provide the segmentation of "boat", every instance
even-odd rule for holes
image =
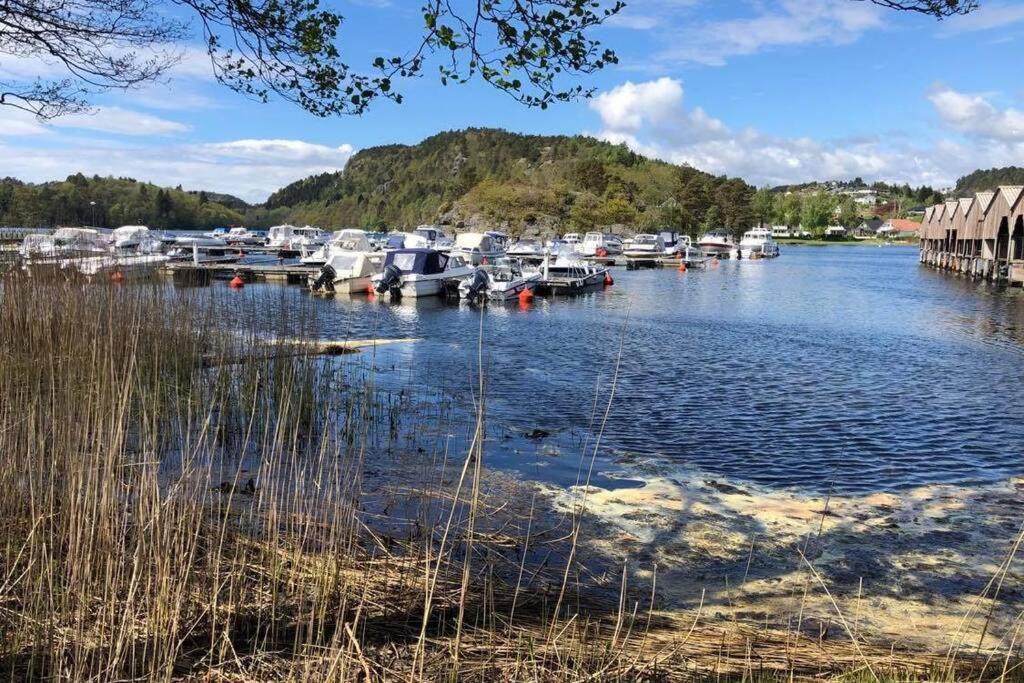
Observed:
[[[521,292],[527,289],[533,289],[541,280],[541,273],[535,270],[524,272],[521,262],[517,259],[503,258],[492,264],[478,266],[470,277],[461,282],[459,288],[460,298],[472,302],[489,300],[502,302],[516,299]]]
[[[608,268],[585,260],[577,254],[563,253],[558,254],[553,260],[550,254],[539,267],[540,279],[536,284],[535,290],[540,294],[551,293],[576,294],[591,290],[604,285],[609,273]]]
[[[329,235],[318,228],[307,226],[299,228],[288,224],[271,227],[268,233],[267,246],[283,251],[293,251],[312,250],[328,242]]]
[[[226,239],[230,233],[229,229],[225,227],[219,227],[210,231],[203,233],[203,236],[212,239]]]
[[[415,246],[417,247],[422,246],[439,250],[440,251],[450,251],[455,244],[455,241],[446,235],[441,229],[436,226],[430,225],[421,225],[414,230],[412,234],[421,237],[425,242],[424,244],[410,245],[406,245],[411,247]]]
[[[576,251],[581,255],[585,257],[592,257],[603,258],[616,255],[621,254],[623,250],[623,242],[618,236],[597,232],[589,232],[584,235],[583,239],[576,247]]]
[[[681,236],[675,231],[661,231],[657,234],[663,244],[663,255],[669,257],[675,256],[692,243],[689,237],[685,235]]]
[[[739,250],[741,258],[747,259],[756,258],[771,258],[779,256],[779,248],[777,243],[773,239],[771,230],[766,228],[755,228],[744,233],[739,245]]]
[[[567,233],[562,236],[560,241],[568,245],[571,249],[575,249],[579,245],[581,241],[578,233]]]
[[[702,267],[715,257],[709,255],[702,249],[698,246],[694,246],[687,238],[682,244],[676,253],[676,258],[680,263],[684,264],[688,267]]]
[[[159,252],[163,246],[160,236],[150,232],[147,226],[133,225],[127,225],[115,229],[112,234],[112,240],[114,248],[121,251],[132,251],[140,253],[152,253]]]
[[[736,244],[731,236],[723,232],[708,232],[699,239],[697,244],[708,256],[724,258],[734,258],[738,252]]]
[[[655,260],[665,257],[666,253],[666,247],[664,241],[660,235],[646,233],[642,233],[635,236],[624,246],[622,254],[629,260]]]
[[[244,227],[233,227],[228,231],[219,236],[212,236],[214,239],[224,239],[228,244],[249,245],[262,245],[266,239],[266,235],[259,231],[252,231]],[[208,238],[212,235],[207,233]]]
[[[305,265],[323,266],[329,259],[332,253],[339,252],[369,252],[373,250],[364,230],[358,229],[344,229],[335,232],[327,243],[312,253],[302,257],[301,262]]]
[[[109,253],[112,248],[109,234],[104,234],[95,229],[87,228],[59,228],[51,234],[32,233],[25,236],[18,250],[19,255],[26,260],[45,258],[86,256]]]
[[[93,278],[99,275],[119,273],[123,276],[146,275],[152,274],[156,268],[169,261],[169,256],[165,254],[140,254],[112,254],[80,258],[69,262],[69,266],[77,269],[80,273],[88,278]]]
[[[521,239],[509,247],[506,252],[508,257],[530,260],[540,261],[545,257],[548,252],[544,245],[540,240],[528,239]]]
[[[200,236],[181,236],[176,238],[174,243],[167,253],[169,259],[177,261],[192,261],[196,263],[233,263],[239,260],[241,254],[230,247],[225,240]]]
[[[500,231],[486,231],[485,234],[491,238],[493,244],[501,251],[506,251],[510,241],[510,238],[508,234]]]
[[[327,260],[316,276],[311,275],[309,279],[310,289],[314,291],[326,292],[355,293],[366,293],[372,286],[372,277],[382,272],[385,256],[382,252],[354,251],[339,251],[330,252]]]
[[[470,276],[474,270],[458,253],[447,254],[434,249],[424,248],[402,249],[387,251],[382,272],[371,278],[377,293],[389,293],[393,298],[437,296],[442,293],[446,281],[459,281]]]
[[[505,252],[491,236],[485,233],[462,233],[457,236],[455,244],[451,251],[452,255],[459,255],[468,263],[474,266],[483,264],[505,256]]]

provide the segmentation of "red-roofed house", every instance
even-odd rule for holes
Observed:
[[[890,219],[883,224],[878,230],[878,235],[895,238],[902,238],[915,237],[919,236],[921,224],[913,220],[901,219]]]

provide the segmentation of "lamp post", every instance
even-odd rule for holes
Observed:
[[[96,202],[94,201],[90,201],[90,204],[92,212],[92,226],[90,227],[96,227],[95,214],[95,210]]]

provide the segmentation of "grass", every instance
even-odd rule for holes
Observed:
[[[410,441],[407,433],[444,433],[445,411],[430,416],[374,388],[373,376],[358,383],[342,377],[338,362],[258,343],[257,329],[226,331],[215,300],[170,292],[160,283],[121,287],[12,275],[0,283],[0,490],[0,678],[10,680],[125,681],[129,680],[322,681],[417,680],[789,680],[802,676],[904,681],[928,674],[937,663],[931,657],[892,659],[886,647],[809,638],[788,630],[705,623],[699,609],[688,615],[655,610],[656,586],[632,586],[625,568],[610,579],[595,577],[580,552],[584,506],[565,519],[488,486],[484,450],[486,381],[473,377],[478,407],[470,446],[465,453],[450,453],[444,443]],[[385,499],[364,483],[373,467],[413,474]],[[614,405],[611,399],[593,407],[598,427]],[[939,669],[940,679],[954,680],[963,669]],[[258,321],[259,310],[241,318]]]

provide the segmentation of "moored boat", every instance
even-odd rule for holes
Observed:
[[[394,298],[408,297],[412,298],[440,295],[447,281],[460,281],[472,275],[473,269],[458,253],[446,254],[435,249],[421,248],[407,249],[403,248],[387,252],[383,266],[383,272],[371,278],[377,293],[388,293]]]
[[[330,253],[326,262],[316,276],[310,275],[310,289],[314,291],[347,293],[366,293],[372,286],[372,277],[382,272],[385,256],[382,252],[350,251],[335,251]]]
[[[524,271],[520,262],[515,259],[498,259],[494,264],[478,266],[471,276],[461,282],[459,289],[460,298],[473,302],[486,300],[499,301],[513,300],[526,289],[533,289],[540,281],[541,273],[537,271]]]
[[[745,259],[758,258],[771,258],[779,256],[779,248],[777,243],[773,239],[771,230],[766,228],[756,228],[745,232],[739,244],[739,250],[741,257]]]
[[[457,236],[455,244],[451,251],[452,255],[461,256],[464,261],[474,266],[493,261],[505,256],[505,252],[491,235],[484,233],[462,233]]]
[[[709,256],[716,256],[722,258],[734,258],[737,254],[737,247],[732,237],[726,233],[714,231],[704,234],[698,241],[698,246]]]
[[[550,293],[577,294],[599,288],[605,284],[609,275],[608,268],[585,260],[577,254],[570,254],[562,252],[553,258],[549,256],[541,265],[538,271],[540,278],[535,288],[538,293]]]

